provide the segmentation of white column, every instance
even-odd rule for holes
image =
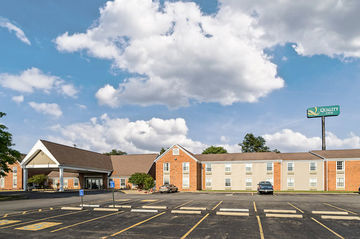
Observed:
[[[63,192],[64,190],[64,178],[63,180],[64,169],[61,167],[59,167],[59,174],[60,188],[60,192]]]
[[[28,170],[25,168],[23,168],[23,190],[26,191],[27,191],[27,186],[28,174]]]

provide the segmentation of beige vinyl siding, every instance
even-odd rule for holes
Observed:
[[[323,175],[323,160],[285,160],[282,162],[281,179],[281,190],[315,190],[319,191],[323,190],[323,184],[324,180]],[[294,187],[288,187],[288,178],[294,178]],[[311,172],[310,168],[310,162],[316,162],[316,170]],[[288,172],[288,162],[293,162],[293,172]],[[316,187],[310,185],[310,178],[316,179]]]

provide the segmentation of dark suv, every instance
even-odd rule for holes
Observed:
[[[266,193],[273,194],[273,187],[271,183],[272,182],[266,181],[263,181],[259,182],[257,189],[258,193],[259,194]]]

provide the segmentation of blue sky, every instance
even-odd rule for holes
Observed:
[[[340,116],[326,119],[329,149],[360,147],[359,115],[357,111],[359,100],[360,32],[352,27],[359,4],[350,7],[333,0],[325,0],[321,8],[306,3],[296,4],[291,1],[275,1],[273,5],[262,1],[255,3],[249,0],[233,1],[169,1],[153,2],[146,0],[105,2],[107,1],[1,1],[0,6],[0,110],[8,115],[0,121],[7,125],[14,138],[15,147],[26,154],[39,138],[103,152],[116,148],[132,153],[157,152],[163,146],[179,143],[197,153],[209,145],[222,145],[232,152],[241,150],[237,145],[247,132],[264,136],[269,146],[287,152],[319,149],[321,130],[320,119],[307,119],[305,112],[307,107],[338,104],[341,108]],[[340,22],[336,17],[340,15],[344,16]],[[330,14],[328,9],[335,9]]]

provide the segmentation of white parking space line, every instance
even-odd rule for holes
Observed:
[[[348,215],[348,212],[340,211],[312,211],[312,214],[325,214],[340,215]]]
[[[81,207],[62,207],[61,210],[83,210],[83,208]]]
[[[180,210],[207,210],[207,208],[201,207],[180,207]]]
[[[144,205],[146,206],[142,206],[142,208],[147,209],[167,209],[167,206],[148,206]]]
[[[217,213],[216,211],[216,215],[220,215],[233,216],[249,216],[249,213],[241,212],[222,212],[218,211]]]
[[[219,211],[230,212],[249,212],[249,209],[245,209],[231,208],[220,208]]]
[[[129,201],[131,199],[117,199],[114,201]]]
[[[92,210],[97,211],[119,211],[119,209],[115,208],[95,208]]]
[[[171,213],[176,214],[201,214],[201,211],[193,211],[179,210],[172,210]]]
[[[82,207],[80,206],[85,207],[100,207],[100,205],[96,205],[86,204],[81,205],[81,204],[78,206]]]
[[[131,212],[144,212],[149,213],[149,212],[153,213],[157,213],[159,211],[157,210],[143,209],[131,209]]]
[[[297,214],[276,214],[266,213],[266,217],[270,217],[285,218],[303,218],[303,215]]]
[[[336,216],[326,215],[322,215],[321,218],[324,219],[328,219],[343,220],[360,220],[360,217],[358,216]]]
[[[297,210],[283,210],[269,209],[264,209],[264,212],[267,213],[267,212],[272,213],[294,213],[295,215],[296,211]]]
[[[110,208],[115,208],[113,207],[118,208],[130,208],[133,206],[129,205],[109,205]]]

